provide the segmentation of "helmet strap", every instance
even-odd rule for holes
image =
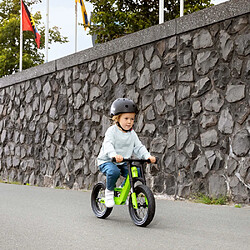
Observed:
[[[118,121],[116,123],[118,127],[122,129],[122,131],[127,132],[125,133],[130,132],[132,131],[132,128],[128,130],[126,130],[123,128],[122,127]]]

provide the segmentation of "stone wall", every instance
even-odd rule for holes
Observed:
[[[250,13],[248,1],[231,1],[136,33],[49,63],[5,78],[0,79],[0,179],[42,186],[90,189],[95,182],[103,178],[95,164],[95,159],[100,149],[104,134],[110,124],[109,109],[112,102],[119,97],[127,97],[133,99],[138,105],[140,112],[137,117],[135,129],[141,139],[153,155],[159,157],[158,168],[147,168],[147,180],[153,191],[158,194],[165,194],[177,197],[188,197],[194,193],[202,192],[208,195],[217,197],[228,195],[234,202],[250,203],[250,99],[249,95],[250,81]]]

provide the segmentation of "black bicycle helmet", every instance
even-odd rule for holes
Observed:
[[[125,98],[118,98],[112,103],[110,113],[111,117],[124,113],[137,113],[137,108],[135,104],[132,100]]]

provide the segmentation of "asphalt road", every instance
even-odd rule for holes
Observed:
[[[106,249],[110,250],[117,249],[121,250],[140,249],[203,249],[242,249],[250,250],[250,207],[237,208],[228,206],[211,206],[182,201],[156,200],[157,205],[155,218],[147,228],[136,227],[130,218],[127,206],[116,206],[109,217],[104,220],[95,218],[90,206],[90,192],[54,189],[5,184],[0,184],[0,250],[13,249],[38,250],[43,249]]]

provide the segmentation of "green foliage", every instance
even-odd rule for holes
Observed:
[[[0,183],[10,184],[19,185],[23,185],[19,182],[15,181],[9,181],[9,179],[5,181],[0,179]]]
[[[159,24],[159,1],[151,0],[85,0],[93,3],[93,11],[91,20],[92,24],[90,28],[89,34],[93,35],[97,35],[96,43],[103,43],[128,34]],[[165,6],[164,20],[167,21],[179,17],[180,5],[179,0],[165,0],[164,6]],[[184,0],[185,7],[184,10],[184,14],[187,14],[212,6],[211,0]]]
[[[241,208],[243,206],[241,204],[237,204],[236,203],[235,208]]]
[[[19,67],[20,49],[19,45],[20,43],[20,0],[2,0],[0,4],[0,77],[8,75],[18,71]],[[45,27],[41,25],[41,12],[36,13],[32,13],[35,21],[37,28],[41,36],[40,45],[40,49],[37,48],[37,46],[35,42],[34,35],[31,31],[23,31],[23,70],[43,63],[44,61],[44,56],[41,50],[45,48]],[[49,43],[56,42],[63,43],[68,42],[67,37],[61,36],[60,32],[58,27],[52,27],[49,31]],[[32,0],[26,3],[31,12],[31,6],[36,3],[41,2],[41,0]]]
[[[221,196],[217,198],[206,196],[208,195],[200,194],[196,194],[195,196],[194,194],[193,200],[198,203],[201,203],[209,205],[224,205],[228,204],[228,198],[225,196]]]

